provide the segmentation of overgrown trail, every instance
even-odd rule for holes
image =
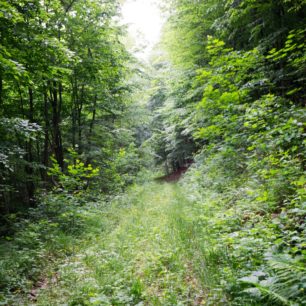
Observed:
[[[84,241],[84,245],[60,268],[59,279],[56,284],[49,286],[38,298],[37,303],[43,305],[50,305],[51,300],[55,304],[67,303],[71,305],[201,305],[203,293],[192,271],[192,265],[186,255],[187,248],[182,237],[182,230],[187,234],[183,225],[188,201],[182,195],[180,188],[177,184],[162,184],[152,183],[141,187],[137,187],[127,196],[114,202],[112,207],[108,207],[100,214],[91,219],[90,241]]]

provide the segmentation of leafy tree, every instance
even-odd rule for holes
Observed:
[[[16,155],[13,148],[17,147],[24,152],[18,156],[25,160],[18,162],[19,167],[11,168],[4,173],[5,186],[11,186],[14,193],[2,190],[5,201],[4,207],[10,207],[6,211],[16,210],[14,203],[35,205],[35,192],[42,187],[49,189],[52,182],[47,174],[51,159],[53,155],[64,176],[70,171],[64,157],[71,146],[85,159],[85,168],[91,163],[99,164],[102,173],[106,173],[110,182],[118,175],[108,169],[114,151],[120,148],[120,139],[113,132],[121,125],[121,119],[127,108],[126,97],[129,91],[126,80],[129,74],[128,63],[130,57],[121,42],[122,30],[116,23],[115,18],[119,13],[119,4],[115,1],[86,0],[54,1],[36,1],[22,0],[1,2],[0,23],[0,100],[1,108],[0,115],[4,122],[26,122],[16,134],[12,135],[8,128],[2,127],[3,135],[1,141],[6,143],[6,152],[12,151],[12,156]],[[20,139],[27,128],[39,126],[40,137],[28,137]],[[7,154],[3,152],[3,164],[6,164]],[[107,189],[112,187],[101,179],[100,184],[108,185]],[[22,173],[26,173],[26,181]],[[15,182],[10,181],[14,177]]]

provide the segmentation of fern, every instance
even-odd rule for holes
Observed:
[[[299,259],[294,259],[288,255],[281,256],[277,256],[271,257],[268,262],[270,266],[275,273],[276,282],[273,285],[276,291],[289,298],[293,298],[300,296],[303,292],[305,288],[306,274],[306,270],[298,260]]]
[[[239,281],[249,287],[241,291],[245,294],[253,298],[267,302],[267,305],[306,305],[306,300],[304,296],[305,283],[306,279],[306,270],[298,259],[294,259],[289,255],[273,255],[268,258],[268,270],[272,276],[269,277],[265,274],[261,272],[255,271],[250,276],[241,278]]]
[[[255,288],[250,288],[243,290],[244,293],[248,293],[252,295],[252,297],[254,297],[258,298],[262,300],[265,299],[274,304],[275,305],[293,305],[290,301],[276,292],[274,291],[270,288],[264,286],[259,283],[251,282],[244,282],[247,284],[253,285],[254,287]]]

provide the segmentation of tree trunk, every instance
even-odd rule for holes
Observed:
[[[59,165],[62,170],[64,169],[64,162],[63,153],[62,140],[60,126],[60,103],[62,103],[58,101],[58,95],[57,84],[54,80],[52,88],[50,90],[51,99],[52,113],[52,117],[53,139],[53,145],[54,149],[55,157]]]
[[[94,125],[96,116],[97,97],[97,95],[95,95],[93,104],[92,115],[92,119],[90,125],[88,141],[88,146],[90,150],[91,144],[91,139],[93,132]]]
[[[48,99],[47,89],[45,87],[44,92],[44,118],[45,122],[44,133],[44,146],[42,162],[45,167],[48,167],[49,161],[49,131],[50,127],[49,118]],[[43,170],[42,173],[42,177],[43,181],[47,181],[47,174],[46,170]]]
[[[3,81],[1,71],[0,73],[0,105],[2,105],[3,101]]]
[[[78,97],[77,92],[78,88],[77,85],[77,81],[76,76],[74,76],[71,81],[72,87],[72,99],[71,97],[72,103],[72,115],[71,113],[72,121],[72,145],[75,150],[76,147],[76,141],[77,123],[77,103]]]
[[[78,109],[77,107],[78,112],[77,116],[78,126],[78,140],[79,148],[78,152],[81,153],[82,149],[82,111],[83,107],[84,93],[84,86],[83,84],[81,91],[80,100],[79,98],[78,105]]]
[[[22,115],[23,120],[25,117],[24,103],[21,89],[20,85],[18,83],[19,102],[20,100],[20,111]]]
[[[25,171],[27,175],[26,185],[28,197],[28,202],[30,205],[34,203],[35,188],[34,179],[34,175],[33,164],[34,160],[33,155],[33,148],[32,139],[30,139],[27,144],[27,152],[26,159],[28,164],[26,165],[25,170]],[[28,89],[29,101],[29,107],[28,118],[30,122],[33,122],[34,118],[34,107],[33,102],[34,104],[33,97],[33,90],[30,86]]]

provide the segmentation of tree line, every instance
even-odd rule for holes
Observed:
[[[0,214],[12,213],[35,205],[35,194],[37,190],[48,188],[53,184],[52,179],[48,174],[48,167],[52,166],[52,155],[62,171],[67,169],[68,150],[72,149],[82,157],[86,164],[93,162],[103,170],[101,189],[106,189],[115,180],[111,165],[114,150],[120,149],[123,139],[118,140],[115,130],[121,125],[118,124],[126,109],[128,88],[124,80],[129,73],[128,62],[130,56],[123,45],[122,40],[124,30],[117,24],[120,7],[118,1],[85,0],[61,0],[51,1],[27,0],[13,1],[1,0],[0,5],[0,118]]]

